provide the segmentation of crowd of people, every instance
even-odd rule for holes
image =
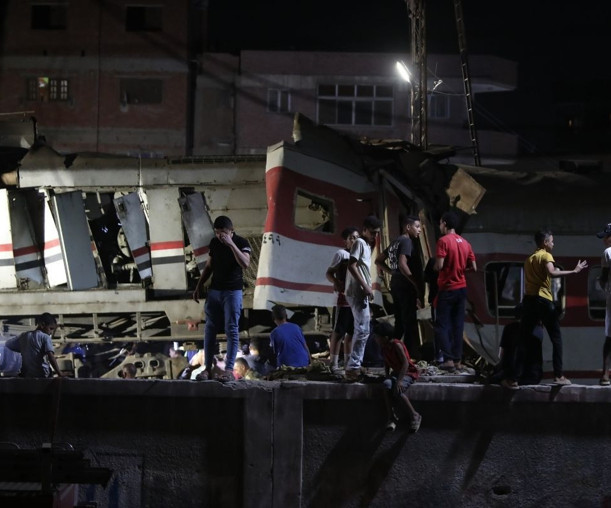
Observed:
[[[422,418],[410,403],[406,390],[420,375],[410,355],[419,351],[420,339],[417,312],[424,300],[426,273],[414,241],[421,235],[421,223],[417,216],[400,216],[400,235],[373,260],[379,272],[389,274],[394,310],[394,324],[372,321],[370,307],[374,293],[371,272],[371,258],[382,224],[376,216],[369,216],[364,219],[361,229],[350,227],[341,232],[345,247],[335,253],[326,274],[337,295],[329,346],[330,369],[350,382],[360,380],[365,349],[370,337],[378,344],[385,366],[385,397],[388,414],[387,429],[395,430],[399,412],[408,413],[410,431],[417,432]],[[198,303],[204,282],[211,278],[205,304],[204,347],[190,361],[187,378],[198,368],[197,379],[217,379],[223,381],[239,379],[259,379],[268,375],[273,368],[307,368],[312,358],[301,327],[289,321],[286,307],[276,304],[270,311],[276,327],[271,331],[269,344],[273,357],[273,366],[261,356],[258,338],[252,340],[246,353],[239,354],[239,319],[242,308],[243,270],[249,266],[251,250],[247,240],[235,233],[230,217],[220,216],[213,223],[215,235],[210,243],[209,256],[192,296]],[[551,279],[578,273],[587,268],[587,262],[579,260],[573,270],[558,270],[553,257],[554,239],[551,230],[541,230],[535,234],[536,251],[524,262],[525,290],[521,305],[521,322],[506,327],[502,342],[502,354],[496,379],[507,389],[518,389],[520,384],[538,384],[542,377],[541,330],[546,329],[553,346],[554,384],[563,385],[572,384],[563,374],[561,330],[552,294]],[[463,335],[466,297],[466,271],[478,269],[471,244],[456,232],[459,226],[459,215],[447,211],[439,221],[440,237],[436,245],[433,269],[436,273],[435,288],[431,287],[434,328],[434,355],[438,369],[450,372],[463,370]],[[45,313],[36,319],[36,328],[7,341],[6,347],[22,355],[21,375],[25,377],[49,377],[52,369],[59,376],[64,376],[55,358],[51,337],[58,323],[53,315]],[[596,235],[604,242],[600,283],[606,294],[605,336],[601,385],[610,385],[611,351],[611,223]],[[217,334],[222,330],[226,331],[227,351],[225,357],[218,358]],[[138,376],[133,364],[123,366],[121,378],[132,379]],[[344,371],[338,364],[343,343]]]

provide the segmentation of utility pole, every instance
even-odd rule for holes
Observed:
[[[413,71],[417,74],[411,89],[410,107],[411,123],[411,134],[410,139],[411,143],[426,151],[427,147],[427,76],[426,49],[425,0],[406,0],[409,17],[411,21],[411,63]]]

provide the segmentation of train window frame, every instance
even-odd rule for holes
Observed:
[[[602,270],[602,266],[598,265],[588,267],[587,294],[587,301],[588,317],[593,320],[600,321],[605,321],[606,305],[606,294],[604,290],[598,286],[598,280]],[[594,306],[593,302],[597,302],[598,304]]]
[[[295,227],[301,230],[319,233],[331,234],[335,233],[335,204],[333,200],[310,192],[300,188],[295,189],[293,212],[293,222]],[[314,227],[307,227],[299,216],[301,208],[307,208],[314,213],[320,213],[322,218],[328,218],[318,225]],[[301,202],[304,207],[299,207]],[[324,212],[320,212],[321,208]]]
[[[510,261],[491,261],[486,264],[484,270],[484,284],[486,308],[490,316],[497,317],[509,317],[516,318],[516,313],[515,308],[521,302],[524,292],[524,271],[522,262]],[[505,290],[505,283],[495,299],[493,288],[494,288],[494,279],[490,279],[495,273],[499,273],[504,269],[508,268],[519,269],[519,277],[518,281],[519,285],[517,294],[513,299],[509,298],[504,298],[507,302],[506,304],[497,306],[498,312],[495,312],[495,307],[494,302],[500,300]],[[491,268],[499,266],[499,270],[492,270]]]
[[[486,264],[484,270],[484,284],[486,309],[491,317],[508,318],[517,318],[515,307],[522,301],[524,295],[525,287],[524,266],[523,262],[511,261],[491,261]],[[499,310],[498,315],[495,311],[493,303],[495,294],[491,294],[490,284],[488,279],[491,265],[509,265],[520,270],[520,277],[519,299],[514,299],[512,303],[498,306]],[[564,318],[566,307],[566,283],[563,277],[554,277],[552,280],[552,291],[554,299],[554,303],[559,309],[559,319]],[[555,265],[560,270],[564,269],[559,265]],[[497,298],[503,294],[503,288]]]

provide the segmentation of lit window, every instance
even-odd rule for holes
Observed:
[[[433,119],[447,119],[450,117],[449,96],[437,93],[433,94],[428,94],[428,99],[427,112],[428,118]]]
[[[67,5],[60,3],[37,3],[32,5],[31,6],[31,28],[37,30],[62,30],[66,28],[66,19]]]
[[[273,112],[291,112],[291,95],[288,90],[278,89],[268,89],[268,111]]]
[[[120,79],[120,104],[125,105],[130,104],[134,105],[145,104],[161,104],[163,96],[163,85],[162,80],[156,79]]]
[[[312,231],[327,232],[332,233],[334,230],[333,218],[334,214],[332,201],[300,190],[298,190],[295,201],[295,225],[300,228]]]
[[[590,318],[603,320],[605,319],[606,303],[606,293],[600,286],[598,281],[602,270],[600,266],[593,266],[588,269],[588,311]]]
[[[126,18],[125,25],[127,31],[160,31],[162,28],[162,7],[154,6],[126,6]]]
[[[29,78],[27,81],[27,99],[31,101],[38,101],[42,102],[55,101],[68,101],[70,97],[69,92],[69,82],[67,79],[63,79],[44,77],[38,77],[36,78]]]
[[[351,125],[371,125],[388,126],[392,125],[393,107],[393,87],[385,85],[357,85],[339,84],[335,85],[321,84],[318,87],[318,122],[322,124]]]

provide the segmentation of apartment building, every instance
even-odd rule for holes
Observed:
[[[47,143],[60,152],[92,151],[150,157],[265,153],[267,147],[291,136],[294,115],[298,112],[320,123],[354,136],[375,139],[410,139],[410,84],[402,81],[396,70],[396,61],[410,62],[409,54],[242,50],[239,54],[204,53],[206,2],[173,2],[135,3],[123,0],[78,0],[12,0],[5,3],[3,36],[0,45],[0,113],[27,112],[36,118]],[[455,55],[428,55],[427,97],[428,113],[428,144],[456,145],[458,157],[469,163],[472,151],[459,56]],[[473,95],[515,90],[517,67],[516,63],[492,56],[472,55],[470,62]],[[479,130],[479,148],[483,163],[490,159],[513,158],[517,151],[517,137],[505,133]]]
[[[169,0],[157,0],[152,3],[136,3],[123,0],[35,1],[12,0],[5,3],[0,59],[0,113],[27,111],[34,115],[48,143],[60,151],[99,151],[147,156],[182,155],[187,149],[189,50],[189,2],[176,3]]]
[[[403,81],[396,70],[396,61],[409,61],[409,55],[377,53],[296,52],[288,51],[243,51],[237,56],[215,53],[201,54],[197,85],[195,147],[197,153],[260,153],[269,145],[291,136],[294,113],[299,112],[315,121],[350,135],[372,139],[409,139],[411,126],[410,105],[411,84]],[[427,101],[428,115],[428,144],[453,145],[463,148],[457,154],[469,161],[472,153],[459,55],[428,55],[429,69]],[[491,56],[476,56],[471,57],[472,89],[476,97],[483,93],[507,92],[515,89],[518,69],[514,62]],[[479,131],[480,150],[486,158],[514,158],[517,150],[517,138],[512,134],[490,131]]]

